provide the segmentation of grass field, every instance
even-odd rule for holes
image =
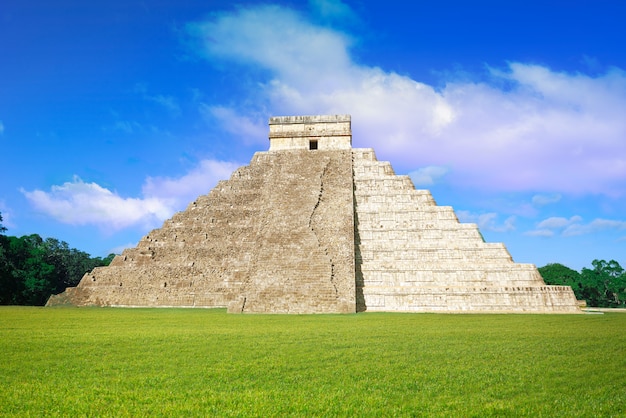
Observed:
[[[0,416],[457,416],[626,416],[626,312],[597,315],[451,315],[368,313],[353,315],[229,315],[223,310],[63,308],[0,307]]]

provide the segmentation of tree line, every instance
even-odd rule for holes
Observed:
[[[54,238],[43,239],[38,234],[27,235],[20,237],[4,235],[7,229],[0,223],[0,305],[44,305],[50,296],[64,291],[66,287],[76,286],[84,274],[96,267],[108,265],[116,254],[111,254],[104,258],[93,257],[82,251],[69,247],[67,243]],[[0,222],[2,218],[0,213]]]
[[[546,284],[571,286],[578,300],[586,300],[587,306],[600,307],[617,307],[626,308],[626,273],[617,261],[613,260],[608,261],[596,259],[592,261],[592,268],[584,268],[579,272],[558,263],[549,264],[538,269]]]

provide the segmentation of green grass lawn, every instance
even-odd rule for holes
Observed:
[[[367,313],[352,315],[228,315],[222,310],[0,307],[0,416],[406,416],[626,416],[626,313],[575,315],[454,315]]]

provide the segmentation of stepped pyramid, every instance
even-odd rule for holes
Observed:
[[[202,196],[140,240],[137,246],[116,257],[108,267],[97,268],[84,276],[78,286],[50,298],[47,305],[70,304],[81,306],[227,307],[229,312],[315,313],[375,311],[451,312],[519,312],[574,313],[580,310],[571,288],[564,286],[546,286],[534,265],[514,263],[504,244],[485,243],[476,225],[460,223],[451,207],[437,205],[428,190],[417,190],[408,176],[395,175],[390,163],[377,161],[373,149],[352,149],[350,115],[274,117],[270,119],[270,151],[256,153],[250,164],[235,171],[229,180],[220,182],[209,194]]]

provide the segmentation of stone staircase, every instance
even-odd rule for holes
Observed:
[[[109,306],[226,307],[232,312],[318,313],[331,312],[355,312],[354,250],[353,229],[352,158],[350,150],[330,151],[287,150],[278,152],[258,152],[249,165],[236,170],[228,181],[222,181],[207,195],[202,196],[140,240],[136,247],[126,250],[107,267],[97,268],[85,275],[78,286],[50,299],[47,305],[62,304]]]
[[[429,191],[416,189],[408,176],[396,176],[389,162],[378,162],[373,149],[353,149],[353,159],[355,206],[355,229],[357,298],[359,311],[482,312],[579,312],[572,289],[561,286],[546,286],[534,265],[514,263],[503,243],[485,243],[476,224],[460,224],[451,206],[437,206]]]

